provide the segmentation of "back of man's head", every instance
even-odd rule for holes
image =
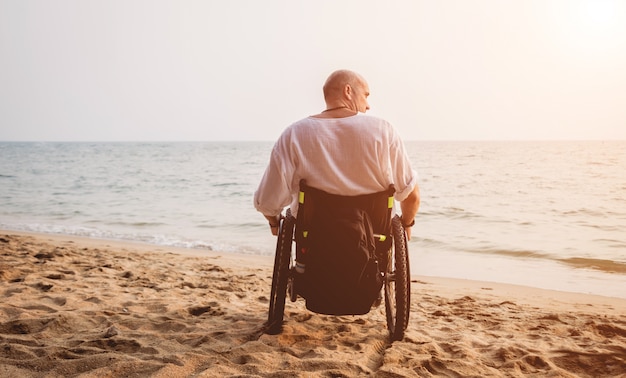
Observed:
[[[337,70],[330,74],[325,83],[323,89],[324,97],[327,102],[330,100],[334,100],[342,96],[343,91],[346,85],[349,85],[354,88],[358,86],[364,79],[358,74],[349,70],[341,69],[343,70]]]

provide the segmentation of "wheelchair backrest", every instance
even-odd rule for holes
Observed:
[[[378,235],[389,236],[391,232],[391,213],[393,206],[395,189],[392,183],[386,191],[354,196],[347,196],[331,194],[324,191],[307,185],[305,180],[300,180],[300,186],[298,215],[296,223],[296,232],[305,232],[311,224],[317,219],[322,218],[327,209],[338,208],[357,208],[365,211],[368,215],[372,224],[373,232]]]

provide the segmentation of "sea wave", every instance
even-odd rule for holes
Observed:
[[[524,259],[536,259],[549,260],[565,264],[575,268],[596,270],[608,273],[626,274],[626,261],[622,261],[603,259],[584,257],[569,257],[565,258],[542,252],[529,250],[492,249],[471,250],[470,252],[478,254],[495,255]]]
[[[576,268],[581,268],[592,269],[601,271],[609,273],[613,273],[626,274],[626,263],[617,261],[609,260],[586,258],[568,258],[566,259],[558,259],[556,260],[572,266]]]

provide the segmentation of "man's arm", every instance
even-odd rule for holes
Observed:
[[[283,208],[289,204],[291,200],[291,191],[289,182],[285,181],[287,177],[292,177],[294,168],[284,147],[286,143],[282,141],[288,129],[287,129],[273,147],[268,165],[259,185],[254,195],[254,205],[257,210],[262,213],[269,223],[271,232],[274,236],[278,235],[279,229],[280,214]],[[266,215],[268,214],[278,214],[276,215]]]
[[[420,203],[420,197],[419,188],[417,184],[416,184],[414,189],[408,196],[407,198],[400,202],[401,211],[402,211],[401,221],[403,225],[408,225],[413,223],[415,217],[418,211]],[[411,227],[405,227],[408,239],[411,240]]]
[[[272,235],[276,236],[278,235],[279,227],[280,216],[270,216],[264,215],[267,220],[268,220]]]

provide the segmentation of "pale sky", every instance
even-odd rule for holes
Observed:
[[[321,86],[334,69],[345,68],[359,72],[369,81],[371,114],[391,120],[405,140],[626,139],[626,0],[417,1],[413,0],[206,0],[202,1],[122,0],[0,0],[0,141],[159,141],[274,140],[290,123],[324,109]]]

